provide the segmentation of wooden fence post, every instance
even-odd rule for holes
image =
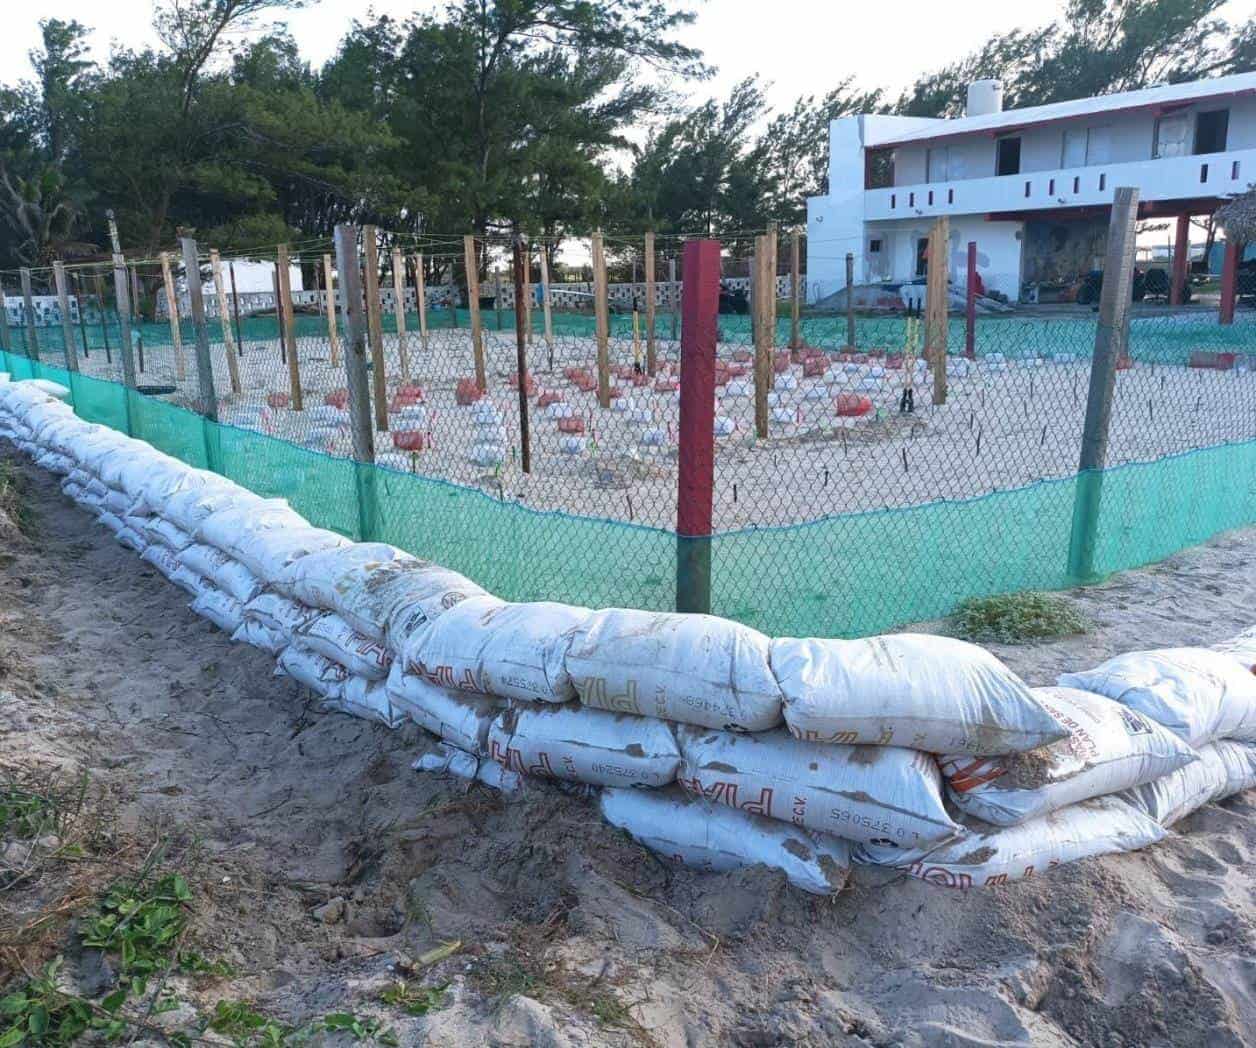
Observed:
[[[210,425],[204,428],[207,469],[221,473],[220,434],[216,424],[218,420],[218,406],[214,380],[209,334],[204,307],[203,293],[196,241],[191,238],[180,238],[188,291],[189,303],[196,339],[196,357],[199,394],[196,407]]]
[[[977,245],[976,241],[969,241],[967,247],[967,255],[965,329],[965,357],[970,360],[975,359],[975,338],[977,266]]]
[[[13,348],[11,337],[11,333],[7,310],[7,305],[3,288],[3,281],[0,277],[0,350],[10,352]],[[83,312],[80,307],[80,318]]]
[[[375,425],[378,431],[388,431],[388,411],[386,361],[383,346],[381,304],[378,284],[379,264],[376,226],[364,226],[362,230],[364,261],[363,270],[364,274],[363,291],[365,299],[367,328],[371,354]]]
[[[646,369],[649,376],[653,377],[657,372],[656,317],[656,278],[655,233],[651,231],[645,234],[644,251],[645,308],[646,344]]]
[[[697,240],[685,244],[679,411],[676,596],[676,608],[678,612],[710,613],[711,543],[713,508],[715,367],[718,330],[718,307],[721,266],[721,244],[715,240]]]
[[[772,356],[772,344],[768,327],[767,288],[767,276],[769,260],[768,239],[766,235],[755,236],[752,263],[752,278],[751,301],[754,354],[755,431],[760,440],[769,436],[767,396],[772,384],[773,365]]]
[[[540,262],[542,286],[542,299],[544,330],[544,335],[547,346],[548,362],[548,371],[552,373],[554,366],[554,343],[551,306],[550,280],[548,268],[547,246],[543,242],[540,251]]]
[[[58,260],[53,263],[54,279],[61,319],[66,369],[74,373],[79,370],[68,290],[63,261]]]
[[[789,346],[791,350],[797,351],[803,349],[803,342],[801,334],[801,231],[796,227],[791,234],[791,330]]]
[[[479,283],[477,250],[474,235],[465,235],[464,240],[464,260],[476,382],[481,391],[487,390],[487,376],[479,302]]]
[[[124,415],[125,433],[134,436],[131,392],[137,389],[137,381],[131,334],[130,311],[127,268],[123,254],[116,250],[113,255],[116,309],[119,324],[120,350],[124,382],[127,392],[124,397]],[[104,314],[103,278],[98,285],[102,318],[102,329],[106,328]],[[106,354],[108,359],[108,344],[106,339]]]
[[[36,317],[33,300],[32,281],[30,268],[22,267],[20,271],[20,277],[24,307],[24,340],[28,357],[37,362],[40,357],[40,350],[36,328]]]
[[[778,234],[776,224],[770,222],[767,235],[768,255],[767,270],[767,316],[769,343],[770,351],[775,352],[779,300],[777,285],[778,263]]]
[[[1069,574],[1074,580],[1085,581],[1093,577],[1103,480],[1117,364],[1126,354],[1134,262],[1139,193],[1136,188],[1122,187],[1115,190],[1110,222],[1100,303],[1081,446],[1069,555]]]
[[[164,251],[159,254],[172,338],[172,346],[176,362],[176,376],[179,383],[186,380],[186,366],[181,335],[179,306],[175,291],[173,276],[169,253]]]
[[[238,396],[242,391],[238,360],[231,328],[231,319],[223,280],[220,256],[217,249],[211,249],[210,254],[211,274],[215,290],[215,297],[226,357],[231,393]]]
[[[610,404],[609,326],[606,272],[602,232],[593,233],[591,247],[597,356],[598,400],[601,407],[608,408]]]
[[[423,266],[423,254],[419,253],[412,257],[416,290],[416,304],[418,315],[421,346],[426,361],[429,345],[425,278]]]
[[[287,244],[280,244],[277,251],[276,271],[278,300],[276,304],[277,311],[282,318],[282,336],[285,347],[290,389],[290,406],[293,411],[303,411],[303,394],[301,386],[300,369],[292,303],[290,264]]]
[[[405,284],[405,270],[400,248],[393,247],[390,258],[391,262],[395,303],[395,317],[399,359],[402,381],[406,383],[410,382],[410,370],[406,337],[406,314],[404,298]]]
[[[518,384],[518,399],[520,420],[521,460],[522,471],[526,474],[531,473],[531,464],[528,390],[529,374],[526,349],[527,339],[525,324],[527,309],[524,288],[526,280],[526,257],[521,236],[516,233],[513,244],[513,279],[515,298],[516,359]]]
[[[355,475],[359,522],[359,538],[369,542],[377,532],[377,497],[374,465],[375,455],[370,402],[370,383],[367,366],[367,339],[357,242],[359,230],[351,224],[336,225],[334,238],[345,320],[345,362]],[[336,302],[332,298],[328,307],[334,312]]]
[[[527,344],[530,348],[533,342],[533,327],[532,320],[533,298],[531,275],[531,241],[524,239],[524,253],[523,292],[525,308],[524,318]]]
[[[845,258],[846,288],[847,292],[846,307],[846,331],[847,351],[852,353],[856,351],[857,345],[857,340],[854,303],[854,254],[847,251]]]
[[[927,357],[933,369],[933,389],[932,404],[937,405],[945,404],[947,396],[947,349],[949,318],[949,282],[948,277],[949,219],[944,216],[936,220],[929,238],[926,289],[926,337]]]
[[[340,365],[340,344],[336,313],[336,294],[332,256],[328,254],[323,254],[324,288],[326,304],[326,315],[328,331],[330,364],[334,368]]]

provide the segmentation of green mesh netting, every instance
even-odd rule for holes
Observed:
[[[0,361],[14,379],[44,377],[70,387],[73,406],[83,418],[128,431],[196,467],[209,466],[262,495],[284,497],[314,524],[363,539],[361,493],[374,490],[374,537],[456,569],[508,600],[550,599],[588,605],[671,609],[675,602],[675,536],[668,530],[536,510],[452,483],[331,457],[258,432],[208,422],[184,408],[20,355],[0,353]],[[1061,588],[1074,583],[1068,563],[1077,489],[1087,478],[1053,479],[968,500],[838,515],[798,525],[723,533],[712,538],[712,611],[778,635],[860,635],[946,614],[963,598],[1025,589]],[[1256,441],[1246,441],[1104,470],[1092,569],[1097,577],[1151,563],[1226,530],[1256,522]]]

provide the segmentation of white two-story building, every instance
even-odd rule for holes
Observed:
[[[1063,286],[1101,265],[1114,188],[1134,185],[1140,192],[1140,217],[1177,219],[1178,242],[1187,242],[1189,216],[1209,213],[1226,197],[1256,182],[1256,74],[1242,74],[1015,110],[1004,110],[999,81],[976,81],[968,88],[966,116],[954,120],[862,114],[830,123],[829,195],[808,200],[807,279],[812,302],[846,287],[845,256],[853,253],[855,284],[911,281],[925,274],[924,243],[937,216],[949,216],[951,273],[962,284],[969,241],[977,244],[977,267],[984,285],[1017,301],[1027,284],[1046,289]],[[1186,251],[1175,260],[1184,273]]]

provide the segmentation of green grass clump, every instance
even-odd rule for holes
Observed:
[[[965,639],[978,642],[1018,643],[1081,634],[1091,628],[1088,620],[1060,595],[1033,591],[969,599],[960,605],[952,619],[956,634]]]
[[[28,536],[34,531],[35,517],[33,511],[24,495],[24,487],[22,478],[10,461],[0,461],[0,512],[8,517],[21,534]]]

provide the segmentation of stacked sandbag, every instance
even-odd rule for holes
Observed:
[[[1236,659],[1242,667],[1250,672],[1256,673],[1256,627],[1252,627],[1239,633],[1235,636],[1211,646],[1213,650],[1225,653]]]
[[[1084,801],[1009,827],[996,827],[967,817],[963,819],[963,835],[942,845],[906,851],[875,844],[862,844],[854,851],[854,861],[897,868],[937,886],[962,889],[1002,885],[1080,859],[1140,849],[1164,839],[1166,833],[1158,822],[1121,797],[1109,796]]]
[[[1197,760],[1196,752],[1173,732],[1133,709],[1099,695],[1070,688],[1050,687],[1032,690],[1036,699],[1068,733],[1067,737],[1034,750],[993,757],[948,754],[939,761],[950,799],[966,814],[999,826],[1015,825],[1084,800],[1133,788],[1163,777]]]
[[[1256,787],[1256,743],[1223,740],[1201,746],[1198,752],[1198,760],[1163,777],[1123,792],[1120,797],[1166,828],[1202,806]]]
[[[1092,670],[1060,675],[1058,684],[1099,693],[1135,710],[1165,726],[1195,748],[1224,738],[1256,742],[1256,677],[1230,654],[1203,648],[1182,647],[1129,653],[1115,657]]]

